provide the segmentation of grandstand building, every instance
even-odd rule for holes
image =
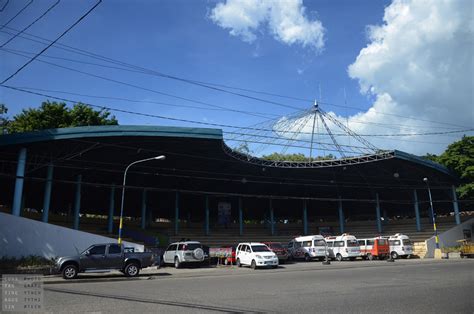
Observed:
[[[3,135],[0,142],[1,158],[0,162],[1,174],[0,204],[4,212],[91,232],[116,236],[124,171],[131,162],[165,154],[166,160],[154,160],[137,164],[129,169],[125,186],[124,211],[124,230],[127,237],[133,238],[154,233],[167,235],[170,239],[191,237],[210,245],[232,244],[240,239],[286,241],[294,235],[349,232],[362,236],[403,232],[424,240],[432,234],[428,193],[428,183],[433,197],[433,206],[439,220],[441,229],[462,222],[455,190],[458,180],[447,168],[422,158],[399,151],[390,151],[332,160],[317,160],[298,163],[283,161],[273,162],[242,154],[227,146],[220,129],[148,126],[94,126],[46,130],[37,132]]]

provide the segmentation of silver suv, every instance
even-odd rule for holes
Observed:
[[[163,264],[174,264],[175,268],[180,268],[183,263],[197,263],[201,265],[205,258],[205,254],[202,246],[200,242],[194,241],[184,241],[182,242],[177,242],[170,244],[164,253],[163,258]]]

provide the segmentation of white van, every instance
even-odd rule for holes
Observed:
[[[399,234],[398,233],[394,235],[389,237],[388,237],[390,249],[390,252],[392,259],[396,259],[400,257],[405,258],[410,258],[413,253],[413,245],[410,239],[407,235]]]
[[[295,238],[288,243],[288,252],[291,259],[304,259],[305,261],[309,261],[315,259],[323,260],[326,255],[326,243],[323,236],[319,235],[310,235],[308,236],[303,236]]]
[[[252,242],[253,243],[239,243],[236,249],[236,264],[239,268],[243,265],[247,265],[254,269],[258,267],[267,267],[278,268],[279,262],[277,255],[268,248],[265,244]]]
[[[329,257],[334,258],[339,261],[341,261],[344,259],[355,260],[356,258],[361,256],[360,246],[355,236],[344,233],[343,235],[337,236],[326,237],[325,239],[328,247]]]

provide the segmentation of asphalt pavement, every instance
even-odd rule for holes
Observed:
[[[253,269],[232,267],[175,269],[170,267],[144,270],[139,278],[129,279],[115,273],[107,274],[83,274],[78,280],[64,281],[57,277],[50,277],[45,280],[44,304],[47,311],[57,313],[73,312],[118,313],[214,313],[219,312],[240,313],[253,312],[304,313],[474,313],[474,260],[398,260],[393,263],[382,261],[333,262],[329,265],[323,265],[319,262],[299,263],[284,265],[277,269]]]

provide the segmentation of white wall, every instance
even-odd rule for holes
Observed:
[[[117,239],[92,234],[25,218],[3,213],[0,213],[0,257],[19,257],[33,255],[41,256],[48,258],[59,256],[75,255],[79,252],[81,252],[93,244],[104,243],[116,243]],[[143,252],[145,246],[128,242],[123,243],[128,247],[134,247],[136,251]]]
[[[461,244],[456,241],[464,238],[463,230],[467,229],[471,230],[471,233],[474,237],[474,218],[472,218],[438,235],[439,239],[439,244],[440,248],[445,247],[459,246]],[[435,238],[434,236],[426,241],[427,245],[427,252],[426,257],[430,258],[434,258],[434,252],[436,244],[435,243]]]

